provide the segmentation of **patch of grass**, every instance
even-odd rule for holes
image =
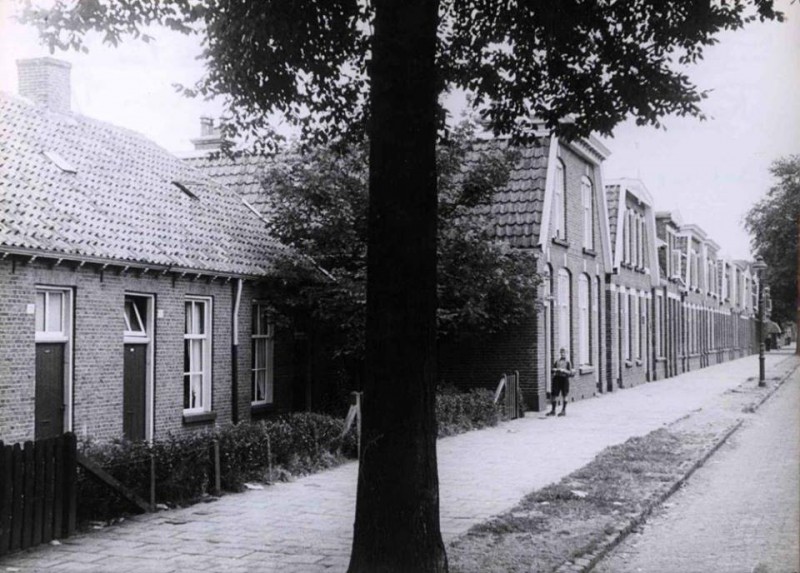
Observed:
[[[452,543],[448,553],[451,571],[455,573],[529,572],[552,571],[564,562],[591,555],[607,537],[625,527],[650,504],[659,499],[675,481],[681,477],[689,466],[708,450],[710,433],[679,433],[663,428],[642,437],[631,438],[623,444],[607,448],[589,464],[556,483],[528,495],[513,509],[474,527]]]

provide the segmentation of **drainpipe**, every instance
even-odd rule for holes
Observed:
[[[243,282],[241,278],[236,281],[232,321],[232,337],[231,360],[231,406],[232,420],[235,425],[239,420],[238,403],[238,358],[239,336],[239,327],[238,322],[239,312]]]

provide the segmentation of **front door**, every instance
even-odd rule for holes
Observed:
[[[35,440],[59,436],[63,432],[64,402],[65,343],[37,343],[36,347],[35,382]]]
[[[124,344],[123,429],[125,437],[131,440],[145,440],[146,403],[146,382],[147,344]]]

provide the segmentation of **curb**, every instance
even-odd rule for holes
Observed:
[[[644,508],[640,514],[629,521],[625,526],[608,536],[605,541],[601,541],[598,548],[592,552],[578,558],[574,561],[567,561],[555,569],[556,573],[590,573],[598,563],[631,534],[633,530],[643,524],[650,515],[688,481],[691,476],[711,458],[728,439],[741,428],[745,420],[739,420],[726,430],[714,445],[684,473],[684,475],[671,485],[667,491],[661,494]],[[752,405],[752,412],[756,411],[796,372],[800,369],[800,364],[796,364],[773,385],[757,402]]]

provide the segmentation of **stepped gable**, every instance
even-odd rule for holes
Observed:
[[[38,251],[49,256],[163,266],[170,269],[262,277],[272,272],[274,256],[285,247],[267,235],[263,220],[235,191],[213,180],[137,133],[79,115],[54,112],[18,97],[0,92],[0,250]]]

